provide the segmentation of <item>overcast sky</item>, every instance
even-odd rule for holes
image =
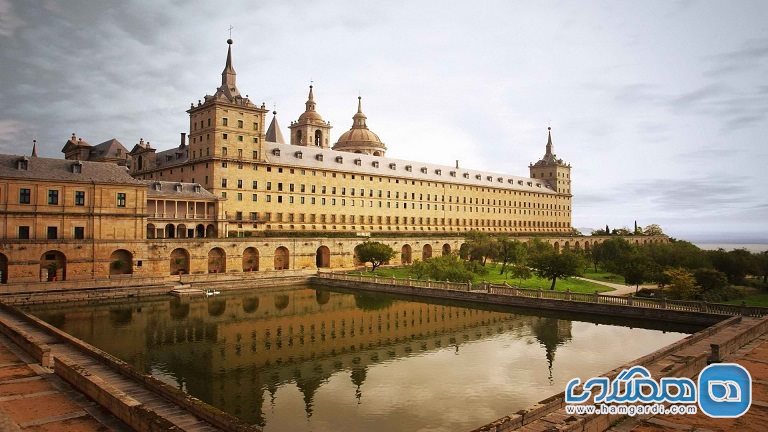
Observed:
[[[0,153],[28,153],[35,136],[42,156],[61,157],[60,149],[73,131],[93,145],[114,137],[130,149],[142,137],[160,150],[178,145],[179,132],[188,131],[188,105],[217,89],[225,60],[229,25],[233,25],[233,55],[239,91],[277,111],[283,129],[303,111],[309,83],[313,79],[318,112],[333,124],[332,141],[350,127],[360,93],[370,128],[388,145],[388,156],[453,165],[458,158],[463,167],[528,176],[528,164],[543,156],[547,126],[551,125],[556,154],[572,164],[575,227],[626,226],[659,223],[671,235],[684,238],[768,239],[768,180],[768,1],[608,1],[604,2],[482,1],[255,1],[0,1]]]

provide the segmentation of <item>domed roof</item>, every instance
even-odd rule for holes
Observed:
[[[341,135],[333,147],[334,150],[349,151],[353,152],[358,151],[363,152],[373,150],[386,150],[386,146],[382,142],[377,134],[368,129],[366,122],[367,117],[363,113],[361,107],[361,98],[358,96],[358,111],[353,117],[353,124],[350,130]]]

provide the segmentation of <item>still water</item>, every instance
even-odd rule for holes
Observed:
[[[436,302],[374,294],[348,293],[300,286],[229,293],[205,299],[182,300],[166,297],[88,304],[40,305],[28,310],[54,325],[126,361],[137,368],[268,431],[431,431],[468,430],[519,410],[564,389],[565,382],[576,376],[589,378],[682,338],[688,330],[656,324],[656,329],[639,328],[643,323],[611,320],[452,302]]]

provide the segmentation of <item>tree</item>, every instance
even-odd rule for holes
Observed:
[[[479,261],[484,266],[488,258],[494,258],[496,251],[496,241],[489,234],[478,231],[469,231],[466,235],[466,243],[468,246],[468,256],[471,261]]]
[[[603,241],[598,248],[598,253],[600,257],[600,261],[604,268],[609,271],[618,273],[622,262],[623,258],[632,252],[634,248],[629,242],[622,238],[613,238]]]
[[[721,248],[715,251],[709,251],[707,254],[712,264],[715,269],[724,273],[727,277],[729,282],[733,284],[743,284],[745,279],[746,275],[754,271],[756,263],[751,253],[745,249],[737,249],[727,252]]]
[[[624,227],[616,229],[612,230],[612,235],[616,235],[625,236],[632,235],[632,233],[629,229],[628,227]]]
[[[670,269],[665,272],[668,276],[670,281],[669,291],[672,298],[676,299],[687,300],[694,299],[698,293],[696,288],[694,276],[687,270],[683,268],[677,268],[675,269]]]
[[[642,234],[649,236],[655,236],[662,235],[664,234],[662,228],[657,224],[650,224],[643,229]]]
[[[510,266],[508,274],[522,282],[522,280],[530,278],[532,274],[530,268],[525,265],[515,264]]]
[[[523,243],[517,240],[511,240],[507,237],[501,237],[497,240],[496,259],[502,263],[501,269],[499,274],[503,274],[506,270],[509,264],[521,264],[526,260],[527,250]]]
[[[418,279],[428,278],[434,280],[458,282],[468,282],[473,279],[478,269],[485,270],[481,265],[474,261],[470,262],[460,259],[456,254],[447,255],[431,258],[424,261],[418,261],[413,264],[410,269],[411,273]]]
[[[618,274],[623,276],[627,285],[636,285],[636,293],[639,288],[639,284],[643,283],[650,278],[653,265],[653,262],[645,255],[636,249],[623,256],[617,266]]]
[[[553,251],[533,256],[530,263],[539,277],[552,280],[551,290],[555,289],[556,280],[559,278],[565,278],[580,275],[583,267],[580,255],[566,251],[559,253]]]
[[[763,252],[755,255],[755,259],[756,263],[755,268],[755,273],[762,277],[763,284],[768,283],[768,250]]]
[[[368,241],[359,245],[355,248],[358,259],[362,262],[370,262],[372,265],[371,271],[373,271],[382,264],[392,258],[395,253],[393,249],[387,245],[379,242],[374,242]]]

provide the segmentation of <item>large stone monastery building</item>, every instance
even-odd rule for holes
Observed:
[[[268,111],[242,95],[237,86],[232,60],[232,40],[230,44],[220,84],[213,95],[207,95],[188,109],[190,122],[188,138],[183,133],[179,147],[159,152],[141,140],[131,151],[131,174],[137,179],[197,183],[220,198],[227,231],[231,235],[252,235],[260,231],[373,232],[457,232],[475,230],[503,233],[565,233],[571,231],[571,167],[554,155],[550,134],[543,158],[530,166],[530,178],[384,157],[387,148],[376,133],[370,130],[359,98],[351,127],[332,144],[331,127],[318,112],[313,89],[311,85],[305,112],[290,124],[290,144],[285,142],[274,112],[269,127],[265,127]]]

